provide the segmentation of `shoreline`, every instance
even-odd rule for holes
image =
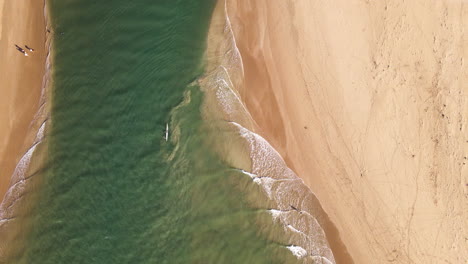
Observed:
[[[251,178],[253,184],[260,186],[270,205],[266,208],[274,221],[284,228],[285,236],[272,235],[268,237],[291,252],[296,258],[305,261],[316,261],[321,260],[335,264],[335,259],[342,261],[337,263],[353,263],[342,242],[336,228],[330,220],[312,191],[304,183],[284,162],[279,153],[262,136],[258,134],[259,128],[240,97],[238,91],[242,91],[245,83],[244,66],[243,59],[237,47],[225,1],[218,1],[217,8],[214,12],[208,36],[207,59],[207,74],[199,81],[205,96],[203,115],[214,131],[223,131],[225,135],[216,136],[210,140],[212,145],[231,167],[235,168]],[[256,201],[251,201],[254,207],[263,205],[256,205]]]
[[[0,104],[0,120],[2,124],[0,131],[0,196],[2,201],[11,184],[11,178],[16,167],[21,158],[33,144],[37,131],[34,124],[44,100],[42,97],[46,83],[44,79],[48,49],[46,41],[46,20],[44,12],[44,1],[2,1],[0,5],[4,5],[1,19],[2,27],[0,47],[0,57],[7,58],[0,63],[0,76],[2,91],[2,96]],[[34,52],[27,51],[29,56],[25,56],[16,50],[14,44],[21,46],[27,45],[33,48]]]
[[[428,263],[432,261],[462,262],[468,255],[461,233],[466,232],[463,222],[467,215],[464,198],[468,192],[466,187],[468,139],[464,134],[468,123],[468,90],[462,85],[468,82],[467,67],[462,57],[467,51],[463,46],[463,30],[468,22],[456,14],[468,12],[467,7],[452,1],[444,1],[430,7],[401,1],[393,3],[357,3],[338,0],[333,3],[317,3],[309,1],[288,1],[272,5],[263,0],[246,1],[228,0],[228,8],[238,48],[244,61],[245,83],[237,90],[258,127],[258,133],[271,143],[288,164],[315,194],[336,227],[353,260],[357,263],[373,263],[376,259],[396,263]],[[418,16],[411,10],[419,10]]]
[[[48,101],[50,97],[49,90],[51,83],[51,35],[45,31],[50,26],[47,1],[31,1],[24,2],[11,2],[3,8],[2,19],[2,27],[1,52],[9,59],[0,63],[1,87],[5,87],[4,91],[7,96],[1,98],[2,107],[9,110],[0,111],[0,119],[2,123],[9,122],[9,126],[1,127],[0,134],[4,138],[0,148],[0,198],[0,252],[0,262],[5,261],[22,250],[24,240],[27,236],[30,224],[29,213],[35,201],[37,192],[47,155],[46,132],[50,124],[48,120],[50,111]],[[35,50],[26,57],[16,50],[14,44],[27,45]],[[13,18],[26,17],[23,21],[19,22]],[[21,32],[16,35],[9,31]]]

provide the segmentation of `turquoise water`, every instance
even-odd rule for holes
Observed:
[[[209,132],[204,125],[201,113],[203,94],[198,86],[190,84],[203,74],[203,56],[206,46],[205,40],[215,0],[180,1],[172,0],[149,1],[145,0],[130,1],[50,0],[50,6],[53,35],[53,75],[51,122],[47,135],[49,155],[38,197],[30,216],[28,234],[23,244],[24,248],[10,257],[9,263],[276,263],[295,262],[296,258],[283,246],[269,239],[267,234],[276,228],[265,209],[252,206],[249,200],[257,190],[248,177],[225,164],[206,143]],[[170,140],[166,142],[162,136],[167,122],[170,127]],[[272,227],[266,228],[258,223],[269,223]]]

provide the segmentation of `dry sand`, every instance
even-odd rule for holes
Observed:
[[[459,0],[403,1],[334,0],[328,1],[306,0],[227,0],[229,15],[245,68],[245,84],[238,90],[260,129],[260,133],[280,152],[290,166],[316,194],[322,205],[338,228],[341,237],[355,263],[467,263],[468,257],[467,183],[468,177],[468,70],[466,58],[468,50],[468,2]]]
[[[0,27],[0,146],[0,203],[9,185],[11,176],[18,161],[30,146],[37,131],[31,128],[31,122],[39,108],[45,65],[46,54],[45,43],[46,37],[44,11],[44,0],[17,0],[11,1],[0,0],[0,12],[1,16]],[[27,45],[35,49],[34,53],[27,51],[30,56],[26,57],[15,49],[15,44],[23,47]]]

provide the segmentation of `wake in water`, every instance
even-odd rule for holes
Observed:
[[[253,184],[258,185],[270,202],[271,206],[267,210],[274,222],[281,225],[286,237],[273,234],[266,234],[274,241],[286,248],[298,259],[306,263],[336,263],[321,225],[325,222],[320,206],[314,195],[286,164],[277,151],[263,138],[254,132],[256,125],[236,90],[243,84],[243,73],[242,59],[236,45],[225,4],[220,1],[214,14],[210,30],[207,54],[208,62],[208,73],[199,81],[205,94],[204,115],[214,134],[218,134],[221,130],[223,135],[212,140],[214,147],[227,163],[245,175],[251,178]]]

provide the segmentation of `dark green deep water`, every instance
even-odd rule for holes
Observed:
[[[203,53],[214,0],[134,0],[97,1],[93,0],[49,0],[53,35],[53,77],[51,120],[48,133],[49,155],[38,200],[32,213],[29,235],[24,243],[26,249],[12,257],[10,263],[248,263],[283,263],[276,256],[287,251],[260,234],[256,221],[258,210],[249,207],[242,189],[226,179],[234,174],[203,142],[205,135],[200,109],[204,95],[198,87],[189,85],[203,74]],[[167,143],[162,137],[166,122],[171,126],[171,140]],[[191,100],[183,105],[184,96]],[[175,139],[173,131],[181,131]]]

